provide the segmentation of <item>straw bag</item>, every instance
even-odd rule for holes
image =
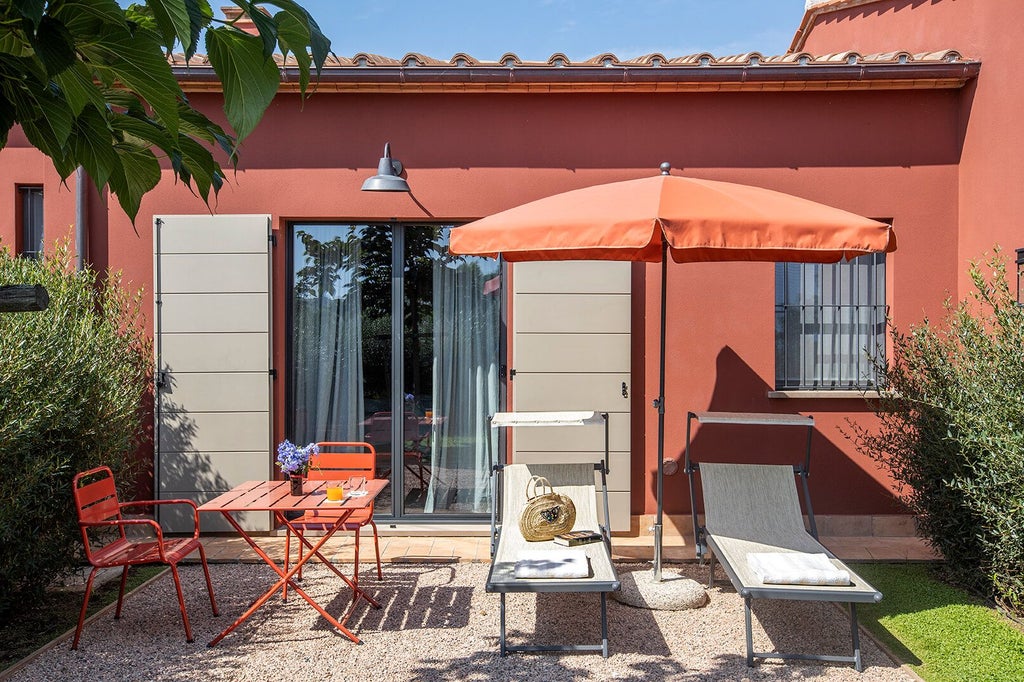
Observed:
[[[555,492],[549,481],[545,477],[533,476],[527,484],[526,492],[527,502],[519,519],[520,532],[526,541],[532,542],[552,540],[556,535],[571,531],[575,523],[575,507],[571,499]],[[545,493],[541,492],[545,487],[549,491]]]

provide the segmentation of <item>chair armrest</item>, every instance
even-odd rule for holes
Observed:
[[[132,506],[156,506],[178,504],[183,504],[191,506],[193,510],[193,521],[194,525],[193,538],[198,538],[200,533],[200,524],[199,520],[198,507],[194,501],[187,499],[168,499],[166,500],[140,500],[123,502],[119,505],[121,509]]]

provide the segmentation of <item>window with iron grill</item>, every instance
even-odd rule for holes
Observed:
[[[776,268],[775,321],[776,344],[776,390],[864,390],[878,387],[872,357],[884,356],[886,331],[885,254],[869,254],[849,261],[832,264],[777,263]]]

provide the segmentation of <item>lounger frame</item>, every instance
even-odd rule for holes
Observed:
[[[553,413],[552,420],[536,419],[537,413],[497,413],[492,419],[492,427],[499,428],[542,426],[579,426],[603,424],[605,429],[605,457],[601,462],[580,464],[494,464],[492,468],[491,565],[484,590],[500,594],[500,656],[515,652],[583,652],[600,651],[605,658],[609,655],[607,611],[607,594],[619,589],[620,584],[610,554],[610,535],[606,524],[598,524],[595,495],[595,471],[600,477],[605,519],[609,518],[607,482],[608,426],[607,413]],[[527,547],[531,549],[565,549],[552,541],[527,543],[519,531],[518,518],[525,496],[525,483],[531,475],[546,476],[558,492],[569,495],[577,509],[577,527],[598,527],[604,541],[580,546],[587,553],[592,571],[590,577],[578,579],[517,579],[514,575],[514,565],[519,551]],[[506,593],[554,593],[559,592],[598,593],[600,600],[601,644],[549,644],[509,645],[506,638]],[[557,419],[558,415],[584,415],[578,419]]]
[[[877,603],[883,596],[818,542],[816,525],[809,495],[810,448],[813,418],[798,415],[704,412],[689,412],[684,470],[688,473],[697,557],[701,560],[710,553],[709,587],[713,586],[714,565],[717,558],[737,592],[744,600],[746,660],[752,667],[756,658],[796,659],[851,663],[861,672],[862,664],[856,603]],[[839,602],[848,605],[851,626],[852,656],[772,652],[755,652],[753,648],[751,603],[754,598]],[[701,484],[705,494],[705,524],[699,524],[696,501],[696,478],[702,467],[691,458],[691,425],[693,421],[705,424],[799,426],[808,428],[807,449],[802,465],[722,464],[705,461]],[[761,582],[747,566],[746,555],[753,551],[824,553],[837,568],[848,571],[852,582],[850,586],[769,585]],[[805,530],[794,476],[801,481],[809,530]],[[743,518],[730,518],[726,510],[731,503],[744,508]],[[780,503],[771,508],[767,502],[773,495]]]

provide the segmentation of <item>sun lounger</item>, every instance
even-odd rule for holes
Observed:
[[[606,527],[599,524],[595,478],[599,473],[604,494],[604,518],[608,519],[605,460],[598,463],[576,464],[521,464],[495,465],[493,470],[496,494],[492,504],[492,559],[485,590],[500,593],[500,653],[552,651],[599,651],[608,657],[607,594],[619,588],[619,580],[610,556],[610,538]],[[505,611],[507,593],[547,593],[551,592],[591,592],[600,594],[601,644],[545,645],[509,645],[506,640]],[[576,509],[575,529],[599,530],[604,541],[569,548],[551,541],[527,542],[520,533],[518,520],[526,503],[526,485],[533,475],[546,477],[557,492],[570,498]],[[603,424],[607,418],[603,415],[592,413],[498,413],[492,419],[492,427],[503,427]],[[499,495],[501,515],[498,519]]]
[[[694,478],[699,476],[704,502],[704,526],[698,526],[695,505],[694,510],[698,555],[702,558],[708,547],[711,553],[709,587],[713,582],[715,557],[720,562],[734,587],[744,600],[747,664],[752,666],[755,658],[782,658],[854,663],[855,670],[862,671],[856,603],[875,603],[881,600],[881,594],[836,557],[805,529],[795,479],[802,477],[806,494],[807,459],[803,465],[735,464],[702,462],[698,464],[690,460],[688,436],[686,470],[690,477],[691,493],[694,498]],[[850,615],[853,656],[845,656],[753,651],[751,605],[752,599],[774,599],[828,601],[848,604]],[[721,413],[691,413],[691,417],[708,423],[768,423],[779,425],[779,415],[729,415]],[[808,514],[814,530],[813,515],[808,500]],[[775,421],[755,421],[759,417],[772,417]],[[768,583],[762,578],[774,574]]]

